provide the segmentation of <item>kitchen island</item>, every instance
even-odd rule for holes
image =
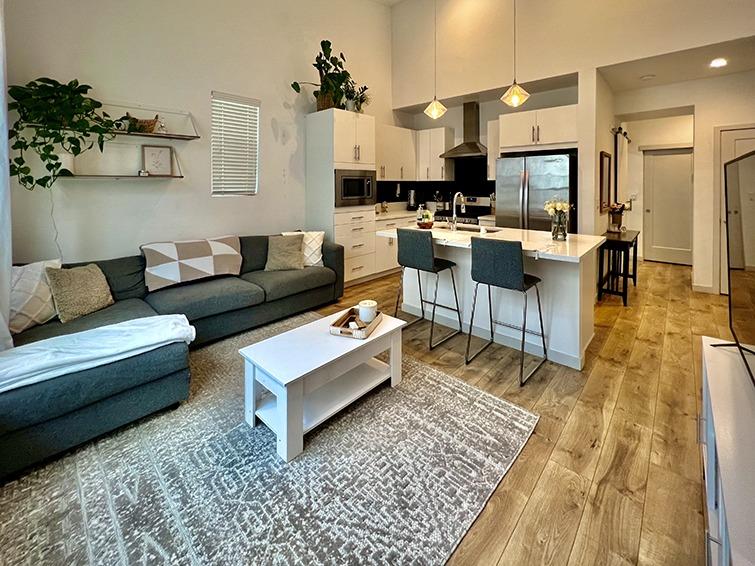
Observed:
[[[471,277],[471,237],[480,237],[521,242],[525,257],[525,271],[542,279],[540,286],[548,357],[552,361],[578,370],[584,366],[585,352],[594,334],[594,308],[597,281],[596,262],[596,250],[606,239],[601,236],[569,234],[566,241],[553,241],[549,232],[508,228],[489,228],[482,231],[478,226],[460,226],[454,231],[437,224],[432,231],[436,256],[454,261],[457,265],[455,274],[464,330],[468,331],[474,287]],[[521,326],[523,300],[521,293],[492,287],[493,319],[506,324]],[[418,317],[421,313],[416,271],[412,269],[405,269],[402,310]],[[488,303],[484,286],[481,286],[476,308],[473,334],[486,339],[490,336]],[[495,325],[495,341],[514,348],[520,348],[521,331],[502,325]],[[438,304],[453,306],[454,300],[450,276],[443,272],[439,279]],[[535,332],[540,331],[536,302],[533,297],[528,303],[527,328]],[[438,307],[435,321],[453,328],[459,326],[455,313]],[[529,333],[526,337],[526,351],[538,355],[543,355],[539,336]],[[421,272],[423,291],[426,298],[432,298],[436,275]],[[376,232],[377,237],[397,238],[396,230],[383,230]],[[426,308],[428,318],[431,310]]]

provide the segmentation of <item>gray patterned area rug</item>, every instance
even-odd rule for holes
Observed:
[[[243,421],[243,366],[237,349],[318,317],[309,313],[210,345],[191,354],[192,395],[180,408],[149,418],[83,447],[0,488],[0,564],[421,564],[440,564],[449,557],[531,435],[538,417],[516,406],[493,397],[409,357],[403,362],[404,379],[398,388],[381,387],[306,436],[304,453],[288,465],[276,455],[274,435],[263,425],[251,430]]]

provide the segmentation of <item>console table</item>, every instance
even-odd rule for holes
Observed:
[[[716,348],[711,345],[724,341],[703,336],[703,396],[702,413],[699,417],[698,433],[703,459],[707,564],[724,566],[755,565],[755,456],[755,390],[737,348]]]
[[[628,303],[628,280],[631,278],[635,287],[637,282],[637,246],[639,231],[628,230],[623,232],[607,232],[602,235],[607,239],[600,247],[599,254],[598,301],[605,294],[621,296],[625,307]],[[630,271],[630,252],[632,256],[632,263]]]

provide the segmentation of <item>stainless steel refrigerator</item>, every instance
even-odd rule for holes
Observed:
[[[505,154],[497,160],[496,171],[496,226],[549,231],[551,227],[550,218],[544,209],[544,203],[548,200],[555,198],[567,199],[573,206],[570,212],[568,231],[575,234],[578,230],[577,221],[578,192],[577,187],[577,149]]]

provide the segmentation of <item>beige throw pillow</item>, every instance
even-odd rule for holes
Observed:
[[[283,232],[282,235],[285,236],[295,235],[299,233],[303,233],[303,244],[304,266],[323,266],[322,248],[325,234],[323,231],[304,231],[302,232]]]
[[[108,283],[101,269],[95,263],[84,266],[67,269],[46,268],[46,272],[59,318],[63,324],[104,308],[114,303]]]
[[[242,263],[239,236],[225,236],[211,239],[153,243],[140,246],[146,260],[145,281],[150,292],[177,284],[220,275],[239,275]]]
[[[27,329],[47,322],[56,316],[56,311],[45,271],[47,267],[60,268],[62,262],[58,259],[37,262],[21,266],[13,266],[11,270],[10,307],[9,328],[11,334],[17,334]]]
[[[303,232],[289,236],[270,236],[269,240],[267,262],[265,267],[265,271],[298,270],[304,268],[303,240],[304,236]]]

